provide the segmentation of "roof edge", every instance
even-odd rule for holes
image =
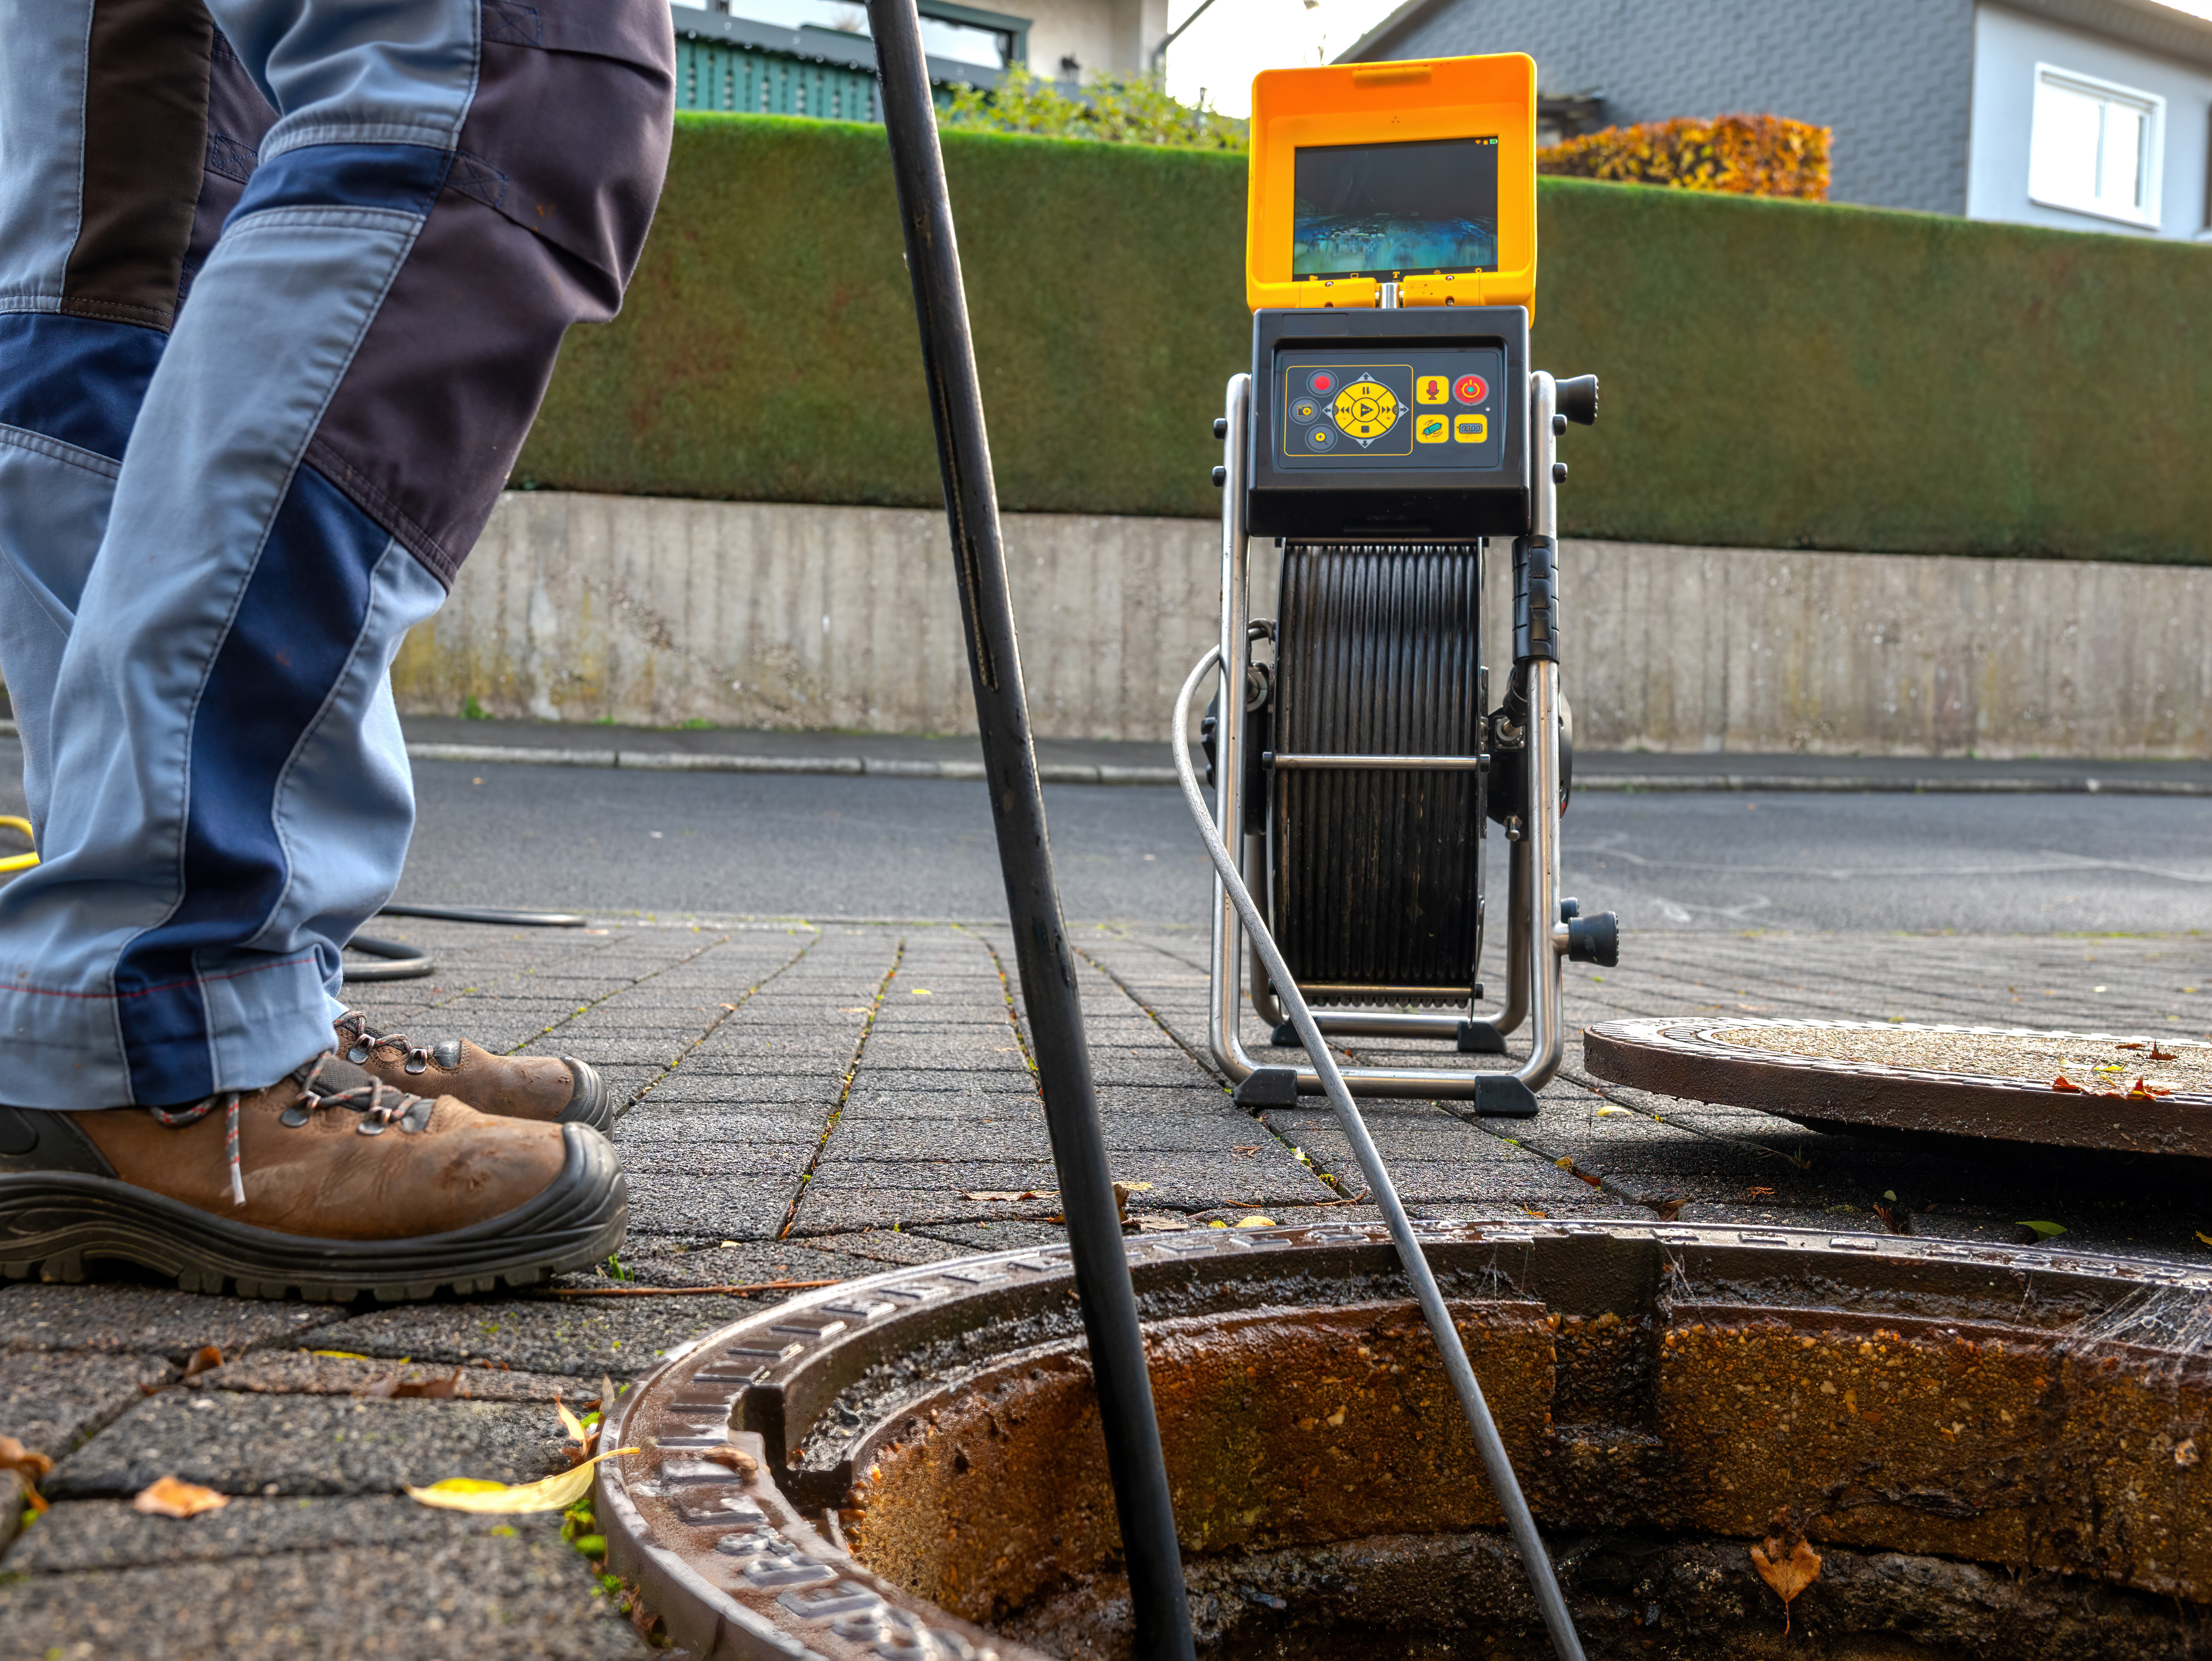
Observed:
[[[2065,25],[2124,44],[2181,59],[2197,67],[2212,70],[2212,19],[2201,18],[2151,0],[1983,0],[1983,3]]]
[[[1441,3],[1443,0],[1403,0],[1383,20],[1335,58],[1334,63],[1362,62],[1392,35],[1410,26]]]

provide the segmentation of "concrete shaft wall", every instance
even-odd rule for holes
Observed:
[[[1370,59],[1524,51],[1534,58],[1545,94],[1601,93],[1608,121],[1622,124],[1735,113],[1771,113],[1833,128],[1832,201],[1957,214],[1965,211],[1973,61],[1973,0],[1443,0],[1362,54]]]
[[[1688,751],[2201,757],[2212,731],[2212,569],[2057,562],[1710,549],[1571,542],[1562,555],[1567,684],[1583,747]],[[403,711],[453,715],[472,697],[489,714],[555,720],[957,733],[974,726],[944,518],[932,510],[748,504],[529,491],[504,499],[443,611],[410,636],[394,672]],[[1218,526],[1204,520],[1010,514],[1006,525],[1024,664],[1040,736],[1158,738],[1176,688],[1218,629]],[[1501,547],[1486,574],[1486,660],[1505,663],[1509,564]],[[1255,613],[1274,612],[1272,549],[1256,557]]]

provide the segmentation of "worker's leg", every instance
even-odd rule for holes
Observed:
[[[668,137],[670,24],[662,0],[406,0],[368,9],[336,0],[216,0],[215,18],[280,115],[163,348],[161,289],[182,267],[83,256],[105,214],[144,226],[149,202],[188,223],[194,186],[133,187],[125,159],[177,151],[104,126],[102,83],[166,90],[143,101],[169,138],[198,119],[208,158],[205,58],[189,0],[45,0],[3,15],[0,271],[0,413],[43,470],[39,490],[0,476],[0,520],[13,588],[0,598],[0,650],[34,761],[45,863],[0,892],[0,1030],[12,1041],[3,1100],[49,1109],[184,1101],[265,1084],[325,1047],[339,946],[396,883],[412,817],[406,765],[386,678],[404,630],[434,608],[497,496],[569,322],[611,314],[649,219]],[[46,413],[21,390],[77,353],[80,386],[112,393],[101,431]],[[39,521],[57,477],[75,491],[76,545]],[[88,572],[81,545],[112,480],[104,530]]]

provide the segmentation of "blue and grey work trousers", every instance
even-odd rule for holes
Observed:
[[[506,480],[570,323],[611,317],[640,252],[664,173],[672,123],[674,46],[665,0],[0,0],[0,663],[24,745],[27,794],[43,861],[0,891],[0,1102],[44,1110],[175,1104],[266,1086],[330,1044],[342,946],[396,886],[413,823],[412,790],[388,674],[404,631],[435,610]]]

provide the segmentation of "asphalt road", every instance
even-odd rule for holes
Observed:
[[[1588,910],[1616,909],[1628,928],[2139,932],[2212,928],[2212,800],[2136,797],[1588,793],[1576,799],[1565,824],[1566,879]],[[416,901],[871,917],[998,918],[1004,909],[984,788],[981,783],[794,776],[668,775],[552,768],[418,764],[420,823],[401,894]],[[1048,788],[1048,809],[1067,912],[1073,918],[1195,922],[1206,915],[1211,878],[1176,792],[1166,788]],[[1490,840],[1492,881],[1502,881],[1503,840]]]
[[[1589,910],[1615,909],[1628,928],[2147,933],[2212,928],[2212,800],[2105,796],[1584,792],[1572,804],[1565,835],[1566,884]],[[418,828],[399,897],[422,903],[877,918],[997,919],[1005,914],[984,787],[978,782],[808,776],[687,774],[421,762]],[[1171,788],[1048,787],[1046,796],[1067,914],[1077,920],[1200,922],[1210,898],[1210,872]],[[0,740],[0,812],[21,812],[19,747]],[[1502,883],[1504,841],[1490,840],[1492,882]]]

